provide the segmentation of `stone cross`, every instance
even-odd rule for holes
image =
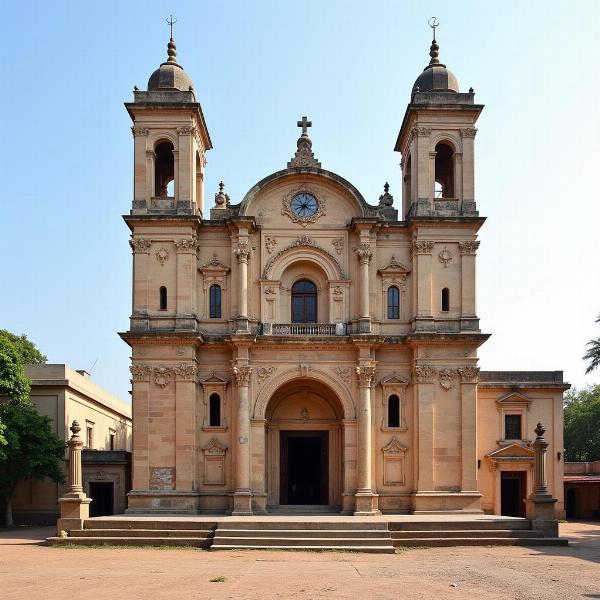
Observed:
[[[306,116],[303,116],[301,121],[298,121],[297,124],[298,127],[302,127],[302,135],[307,135],[307,128],[312,127],[312,121],[308,121]]]

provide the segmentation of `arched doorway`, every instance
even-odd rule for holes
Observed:
[[[330,388],[321,382],[309,379],[296,379],[283,385],[274,392],[269,401],[266,412],[267,429],[266,438],[266,463],[267,507],[310,506],[317,508],[324,505],[342,507],[343,476],[342,461],[343,435],[343,408],[336,395]]]
[[[291,292],[292,293],[291,318],[292,323],[317,323],[317,287],[312,281],[305,279],[301,279],[293,284]]]

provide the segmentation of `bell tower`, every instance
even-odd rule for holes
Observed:
[[[204,212],[204,172],[206,161],[205,154],[212,146],[200,103],[197,101],[192,81],[178,62],[175,42],[172,36],[168,44],[168,57],[150,77],[146,91],[134,88],[134,101],[124,104],[133,122],[132,131],[134,138],[134,196],[131,214],[192,214],[202,216]]]

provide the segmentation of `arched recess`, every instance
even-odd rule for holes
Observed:
[[[337,399],[342,409],[342,413],[341,417],[345,420],[356,420],[355,408],[351,400],[351,392],[345,385],[335,379],[333,375],[317,369],[308,368],[307,374],[303,375],[298,368],[283,372],[268,380],[266,384],[259,390],[254,405],[253,418],[264,420],[266,416],[269,402],[277,390],[286,384],[295,380],[316,381],[330,389]]]
[[[287,267],[294,262],[299,261],[306,261],[315,263],[321,267],[330,281],[341,280],[345,278],[342,267],[336,258],[326,250],[316,245],[310,245],[292,245],[285,248],[280,251],[268,261],[265,267],[263,275],[264,279],[266,279],[278,281]]]

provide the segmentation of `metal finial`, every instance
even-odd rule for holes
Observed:
[[[173,26],[177,21],[177,19],[174,19],[173,15],[171,14],[166,20],[167,23],[170,27],[170,37],[172,40],[173,36]]]
[[[389,187],[390,187],[388,182],[385,182],[384,187],[384,192],[387,194],[389,191]]]
[[[431,17],[428,22],[429,26],[432,28],[433,34],[433,38],[429,53],[431,58],[429,65],[439,64],[439,58],[438,60],[439,52],[439,46],[436,41],[436,34],[435,30],[439,25],[439,21],[435,17]]]
[[[224,189],[224,184],[222,180],[219,184],[219,191],[222,193]]]
[[[177,63],[176,56],[177,54],[175,42],[173,38],[173,25],[178,21],[172,17],[174,15],[169,15],[171,16],[165,20],[170,27],[170,39],[168,45],[168,53],[167,51],[168,56],[167,63]]]

